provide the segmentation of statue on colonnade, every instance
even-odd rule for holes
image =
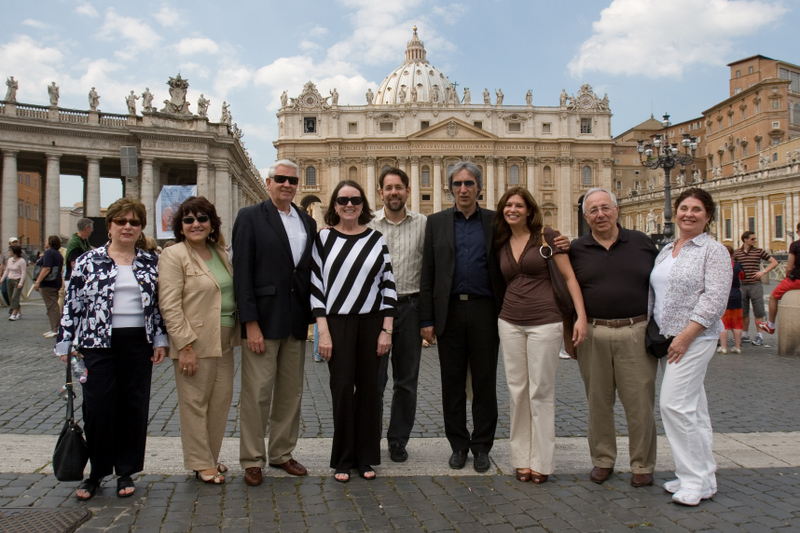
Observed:
[[[92,87],[88,95],[88,99],[89,103],[90,111],[97,111],[98,109],[100,97],[97,92],[95,87]]]
[[[140,98],[133,92],[135,91],[131,90],[130,94],[125,98],[128,110],[128,115],[136,115],[136,101]]]
[[[14,76],[11,76],[7,79],[6,84],[8,87],[7,93],[5,99],[6,102],[16,102],[16,94],[18,87],[18,81],[14,79]]]
[[[175,79],[171,77],[167,83],[170,87],[169,91],[170,95],[170,100],[164,100],[165,107],[160,111],[164,113],[179,115],[191,115],[189,108],[189,104],[186,100],[186,95],[189,85],[188,79],[182,79],[179,73]]]
[[[54,81],[48,87],[48,94],[50,101],[50,106],[57,106],[59,101],[60,93],[59,88]]]
[[[154,97],[152,93],[150,92],[149,87],[146,87],[146,90],[142,93],[141,97],[143,101],[143,111],[152,112],[153,108],[152,104]]]
[[[201,93],[200,97],[197,102],[198,110],[198,115],[202,117],[207,117],[207,111],[210,104],[210,100],[206,99],[202,93]]]

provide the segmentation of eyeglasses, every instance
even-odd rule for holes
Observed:
[[[606,215],[607,215],[613,211],[614,207],[609,205],[603,205],[595,207],[586,212],[591,216],[595,216],[601,212]]]
[[[182,222],[187,225],[192,225],[196,220],[202,224],[208,222],[210,218],[208,215],[198,215],[197,217],[191,216],[187,216],[182,219]]]
[[[462,187],[462,185],[468,188],[475,186],[476,182],[473,180],[466,180],[464,181],[454,181],[453,180],[452,185],[454,189],[458,189]]]
[[[118,226],[123,227],[127,224],[129,224],[133,227],[138,227],[142,225],[142,221],[137,219],[116,218],[113,219],[113,223]]]
[[[291,185],[298,185],[299,181],[299,177],[293,176],[275,175],[273,179],[277,183],[281,184],[286,182],[288,180]]]
[[[349,205],[347,204],[351,202],[353,206],[360,206],[363,202],[363,198],[359,196],[352,197],[348,197],[340,196],[342,197],[337,197],[336,201],[338,205],[343,206]]]

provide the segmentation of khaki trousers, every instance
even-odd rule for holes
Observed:
[[[549,475],[554,472],[555,430],[554,412],[555,384],[559,361],[559,353],[563,338],[563,322],[530,326],[519,326],[498,318],[499,336],[509,390],[511,431],[510,436],[510,453],[512,467],[519,469],[529,468],[538,473]]]
[[[221,327],[221,335],[222,357],[214,357],[198,358],[198,370],[192,377],[182,374],[178,358],[173,360],[179,409],[181,441],[183,450],[185,469],[199,471],[215,468],[219,460],[219,455],[225,431],[233,394],[234,359],[231,343],[235,328]]]
[[[242,353],[240,416],[241,425],[240,448],[240,463],[243,468],[263,467],[267,464],[281,464],[291,459],[298,437],[304,374],[304,353],[305,341],[290,337],[286,339],[264,339],[265,351],[262,355],[249,350],[243,338]],[[268,458],[264,438],[269,428],[269,454]]]
[[[614,414],[615,392],[618,394],[626,415],[628,428],[631,472],[636,473],[653,473],[656,461],[656,430],[654,418],[655,385],[658,360],[645,352],[645,340],[646,322],[618,328],[592,325],[590,319],[587,338],[577,349],[578,361],[587,396],[589,411],[588,439],[592,461],[595,467],[612,468],[615,464],[617,452]]]

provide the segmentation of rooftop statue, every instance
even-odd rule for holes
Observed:
[[[498,106],[503,104],[504,95],[501,88],[496,91],[496,105],[498,105]]]
[[[206,99],[202,93],[201,93],[200,97],[197,102],[198,110],[198,115],[202,117],[207,117],[207,111],[210,104],[210,100]]]
[[[14,79],[11,75],[6,82],[8,89],[6,94],[5,101],[10,102],[16,102],[16,94],[18,87],[18,81]]]
[[[88,95],[89,106],[91,111],[97,111],[98,109],[100,97],[96,91],[96,87],[92,87]]]
[[[130,94],[125,98],[128,110],[128,115],[136,115],[136,101],[140,97],[136,96],[133,90],[131,90]]]
[[[465,87],[463,100],[465,104],[470,104],[471,102],[471,96],[470,91],[468,87]]]
[[[165,107],[160,111],[163,113],[182,115],[191,115],[189,108],[189,104],[186,100],[186,95],[189,85],[188,79],[182,79],[179,73],[175,79],[171,77],[167,83],[170,87],[169,91],[170,95],[170,100],[164,100]]]
[[[149,87],[146,87],[146,90],[142,93],[141,97],[143,101],[143,111],[148,112],[152,112],[153,108],[152,104],[154,97],[152,93],[150,92]]]
[[[489,105],[491,104],[490,97],[490,93],[488,90],[488,88],[484,88],[486,89],[483,91],[484,104]]]
[[[57,106],[59,100],[60,92],[59,88],[54,81],[48,87],[48,94],[50,101],[50,106]]]

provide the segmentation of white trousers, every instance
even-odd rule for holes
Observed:
[[[713,435],[704,383],[707,367],[715,351],[716,339],[697,338],[691,343],[686,353],[678,363],[666,364],[666,357],[661,359],[664,372],[661,390],[660,401],[661,415],[676,467],[676,476],[680,480],[682,488],[690,488],[698,491],[716,487],[716,464],[712,452]]]
[[[555,381],[559,362],[558,356],[563,338],[563,326],[561,322],[535,326],[520,326],[498,319],[498,329],[510,396],[510,455],[513,468],[528,468],[541,474],[552,475],[554,468],[555,431],[554,416]]]

